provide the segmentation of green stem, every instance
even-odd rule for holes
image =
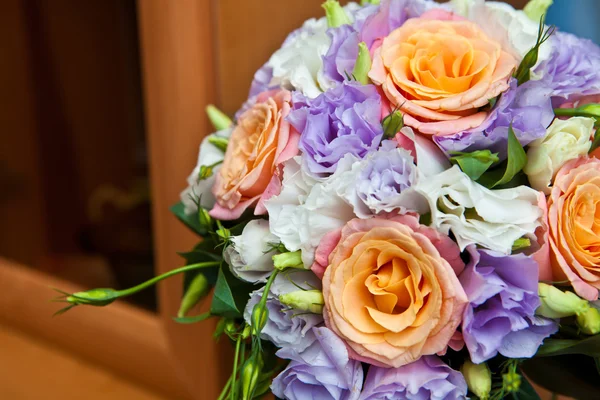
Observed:
[[[230,376],[217,400],[224,400],[228,392],[232,382],[232,376]]]
[[[597,113],[587,112],[578,108],[555,108],[553,113],[557,116],[567,116],[571,117],[578,116],[592,118],[598,118],[598,117]]]
[[[213,262],[206,262],[193,264],[178,268],[167,272],[161,275],[155,277],[149,280],[131,288],[117,291],[117,295],[119,298],[129,296],[139,292],[163,280],[178,274],[199,269],[205,268],[216,267],[220,265],[221,262],[215,261]]]
[[[261,305],[265,307],[266,303],[270,289],[276,277],[280,271],[277,269],[275,269],[269,278],[264,288],[263,294],[260,301]]]
[[[237,387],[236,382],[238,366],[238,364],[240,349],[242,341],[242,335],[239,335],[236,342],[236,346],[234,358],[233,368],[232,377],[231,375],[232,381],[231,400],[235,400],[236,390]]]

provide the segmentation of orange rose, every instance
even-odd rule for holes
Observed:
[[[271,195],[269,188],[276,188],[276,184],[270,185],[278,165],[296,155],[298,150],[299,133],[285,120],[291,108],[291,93],[286,90],[263,92],[258,96],[256,104],[244,113],[240,118],[230,137],[223,163],[212,190],[216,200],[216,204],[209,214],[215,218],[223,220],[232,220],[240,217],[246,208],[257,205],[255,214],[266,214],[262,201]]]
[[[404,122],[424,134],[447,135],[479,126],[486,117],[486,112],[478,111],[492,99],[509,88],[508,81],[518,62],[508,53],[503,51],[500,44],[487,37],[477,25],[466,20],[434,20],[426,18],[413,18],[392,32],[383,41],[381,47],[375,50],[372,70],[368,76],[380,86],[391,103],[405,113]]]
[[[347,342],[351,358],[382,366],[397,367],[413,362],[423,356],[445,351],[460,322],[467,298],[450,264],[440,255],[439,248],[456,262],[459,251],[456,245],[447,237],[427,227],[420,226],[416,217],[406,215],[387,219],[374,218],[365,220],[353,219],[342,229],[339,241],[329,256],[329,262],[323,278],[324,314],[326,325]]]
[[[600,287],[600,159],[584,157],[567,163],[558,171],[548,202],[549,236],[552,269],[555,281],[569,280],[578,295],[588,300],[597,300]]]

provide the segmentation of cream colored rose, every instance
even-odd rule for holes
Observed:
[[[573,117],[566,120],[556,119],[548,129],[546,136],[531,143],[527,154],[528,162],[524,170],[528,177],[531,185],[535,189],[543,192],[547,195],[550,194],[552,181],[559,169],[567,162],[587,153],[591,146],[591,138],[593,134],[594,119],[582,117]]]

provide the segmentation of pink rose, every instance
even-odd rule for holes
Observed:
[[[411,214],[386,219],[380,218],[350,220],[340,231],[326,236],[317,250],[317,255],[313,270],[318,273],[324,269],[323,282],[325,324],[346,342],[351,358],[380,366],[397,367],[413,362],[422,356],[445,352],[455,333],[468,300],[455,274],[464,268],[457,245],[446,236],[430,228],[419,225],[417,218]]]
[[[285,120],[291,109],[291,93],[286,90],[276,90],[259,94],[256,103],[240,117],[231,135],[223,163],[212,190],[216,200],[216,206],[209,212],[212,217],[223,220],[238,219],[247,208],[256,205],[255,214],[265,214],[266,210],[262,204],[265,199],[277,193],[279,176],[275,174],[280,164],[298,154],[299,133]]]

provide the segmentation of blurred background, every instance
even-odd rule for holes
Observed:
[[[125,303],[98,310],[76,309],[61,317],[51,318],[58,305],[47,303],[54,295],[50,286],[70,291],[92,287],[128,288],[158,272],[178,266],[176,251],[186,251],[196,240],[168,214],[195,163],[198,144],[210,128],[202,110],[211,102],[232,115],[245,100],[252,76],[292,29],[311,16],[321,16],[320,0],[176,0],[3,0],[0,6],[0,123],[0,388],[0,399],[54,399],[84,395],[88,399],[214,399],[228,365],[226,344],[214,345],[210,337],[211,327],[177,327],[170,317],[175,314],[181,289],[176,279],[133,297]],[[597,0],[555,0],[546,22],[591,39],[600,40],[600,5]],[[526,1],[508,1],[520,8]]]

